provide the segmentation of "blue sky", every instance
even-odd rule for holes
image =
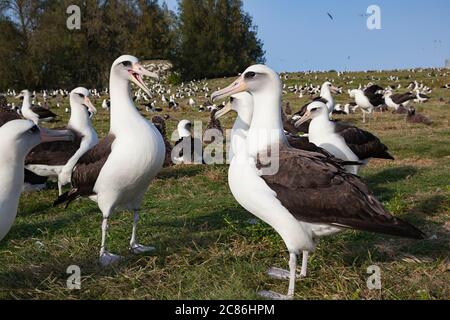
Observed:
[[[418,67],[443,67],[445,59],[450,59],[450,0],[428,0],[424,1],[414,0],[347,0],[343,1],[333,0],[312,1],[308,0],[244,0],[244,9],[253,16],[254,23],[259,27],[259,36],[264,42],[266,52],[267,64],[278,71],[321,70],[349,70],[388,69]],[[381,8],[381,30],[370,31],[366,25],[366,10],[373,3]],[[176,10],[178,0],[166,0],[170,8]],[[333,21],[327,16],[328,12],[333,16]]]

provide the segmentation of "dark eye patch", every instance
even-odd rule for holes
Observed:
[[[126,61],[122,62],[122,65],[126,67],[131,67],[132,65],[133,64],[129,61]]]
[[[314,112],[318,110],[318,108],[315,108],[311,109],[311,112]]]
[[[86,97],[82,94],[78,94],[78,95],[80,98],[84,98]]]
[[[230,102],[233,103],[234,99],[233,97],[230,97]]]
[[[243,76],[247,79],[254,78],[256,75],[256,73],[252,71],[250,71],[248,72]]]
[[[34,125],[30,130],[29,128],[29,132],[34,134],[35,133],[39,132],[39,129],[37,125]]]

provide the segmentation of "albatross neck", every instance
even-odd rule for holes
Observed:
[[[76,103],[73,103],[71,109],[71,114],[70,119],[68,123],[68,128],[74,130],[78,132],[83,133],[87,132],[91,125],[89,117],[85,108],[85,107],[80,104]]]
[[[24,97],[22,105],[22,109],[30,109],[32,105],[31,100],[31,95],[29,94],[25,94]]]
[[[141,116],[133,102],[131,93],[131,89],[130,82],[117,76],[112,72],[110,79],[111,113],[110,117],[111,119],[111,132],[116,134],[122,130],[130,130],[130,122],[137,119],[141,119]]]
[[[267,146],[275,142],[287,144],[285,133],[284,134],[281,110],[281,87],[274,90],[263,90],[253,93],[254,105],[253,115],[249,133],[249,141],[250,145],[257,144],[261,146],[265,144]],[[251,141],[257,139],[260,141]],[[275,139],[279,141],[274,141]]]

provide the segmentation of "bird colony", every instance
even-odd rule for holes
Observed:
[[[407,70],[408,85],[403,87],[398,76],[383,77],[375,71],[365,73],[366,83],[359,83],[351,73],[341,72],[327,73],[326,82],[320,72],[286,73],[278,74],[266,65],[250,65],[234,82],[223,78],[223,88],[213,87],[207,79],[172,85],[167,82],[171,64],[140,63],[137,57],[124,55],[112,63],[108,88],[57,88],[35,91],[24,88],[9,88],[0,99],[0,241],[9,241],[15,237],[10,231],[17,216],[20,194],[52,187],[51,180],[56,181],[57,191],[53,205],[63,210],[71,210],[71,204],[76,200],[96,202],[100,216],[101,239],[96,239],[100,265],[105,268],[118,263],[123,258],[108,249],[108,228],[115,212],[130,211],[134,215],[130,226],[129,247],[131,254],[144,254],[155,250],[153,246],[139,242],[139,224],[144,196],[152,197],[152,182],[166,166],[208,165],[203,156],[206,143],[194,136],[196,114],[208,113],[209,122],[206,130],[215,130],[223,134],[225,129],[231,129],[228,146],[228,183],[231,194],[244,209],[271,227],[280,235],[289,256],[287,269],[272,267],[267,276],[288,281],[288,292],[260,291],[260,296],[270,299],[294,299],[297,279],[308,276],[308,261],[323,237],[332,237],[349,229],[421,241],[427,237],[426,230],[391,214],[377,198],[358,173],[373,160],[393,162],[396,156],[383,141],[370,131],[370,124],[377,121],[377,114],[386,113],[400,122],[431,126],[434,120],[416,109],[425,110],[435,88],[450,90],[450,83],[439,84],[450,75],[449,70]],[[109,119],[109,132],[99,132],[95,130],[98,112],[106,113]],[[226,128],[219,123],[230,113],[235,114],[233,127]],[[360,127],[344,118],[357,113],[363,121]],[[284,101],[287,96],[309,101],[304,106]],[[175,141],[168,136],[167,125],[176,126]],[[426,84],[415,80],[415,74],[425,74],[429,80]],[[67,123],[62,121],[66,112],[69,119]],[[191,118],[181,119],[188,113]]]

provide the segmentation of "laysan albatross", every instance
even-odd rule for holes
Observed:
[[[113,63],[110,74],[111,116],[110,133],[79,160],[72,174],[72,190],[64,194],[55,201],[55,205],[63,203],[69,204],[76,199],[82,197],[87,197],[97,202],[103,216],[102,228],[102,237],[100,249],[100,262],[102,266],[107,266],[118,261],[120,257],[108,252],[106,246],[106,239],[109,219],[116,209],[129,210],[133,212],[133,225],[130,243],[130,250],[134,253],[140,253],[154,251],[153,247],[144,246],[138,243],[136,234],[142,200],[151,182],[163,168],[165,157],[165,146],[162,136],[155,126],[141,115],[133,102],[130,85],[134,83],[150,96],[150,90],[141,77],[146,76],[157,79],[157,75],[145,69],[134,56],[125,55],[120,57]]]
[[[395,160],[388,152],[388,148],[375,136],[369,132],[343,122],[330,120],[327,107],[322,101],[315,101],[308,106],[306,112],[302,118],[296,122],[296,126],[300,126],[307,121],[311,121],[309,128],[309,141],[319,147],[323,148],[335,156],[335,157],[344,161],[350,161],[359,162],[366,165],[371,158]],[[360,165],[351,165],[346,167],[349,172],[357,175]]]
[[[17,98],[23,99],[21,111],[22,116],[26,119],[33,121],[35,124],[39,124],[39,122],[46,122],[54,119],[58,116],[47,109],[40,106],[33,106],[32,104],[30,91],[24,90],[17,96]]]
[[[295,290],[297,256],[303,251],[302,275],[306,275],[308,253],[314,251],[320,237],[333,234],[344,229],[354,229],[418,239],[424,238],[424,234],[412,225],[391,215],[372,194],[360,178],[346,172],[342,166],[323,155],[290,148],[287,143],[282,126],[281,113],[281,101],[282,91],[280,77],[269,68],[263,65],[255,65],[247,69],[236,81],[226,88],[214,93],[211,97],[216,100],[246,91],[253,95],[254,111],[245,146],[239,150],[234,150],[235,154],[229,170],[229,186],[236,200],[246,209],[273,227],[283,239],[290,253],[289,289],[287,296],[271,293],[263,293],[266,297],[282,299],[293,299]]]
[[[76,138],[72,142],[60,141],[40,144],[32,150],[26,158],[25,164],[27,169],[40,176],[48,177],[57,179],[59,195],[62,195],[62,188],[71,182],[71,177],[74,166],[83,155],[98,143],[98,138],[95,130],[92,125],[91,116],[97,111],[89,99],[90,93],[88,89],[80,87],[73,90],[70,94],[70,98],[71,116],[66,129],[72,131]]]
[[[19,198],[23,188],[24,174],[24,163],[26,154],[35,146],[42,142],[46,142],[64,140],[69,140],[73,138],[72,133],[68,131],[53,131],[42,128],[40,128],[31,121],[25,120],[14,120],[7,123],[0,128],[0,135],[3,139],[0,139],[0,241],[7,235],[13,224],[17,213]]]

